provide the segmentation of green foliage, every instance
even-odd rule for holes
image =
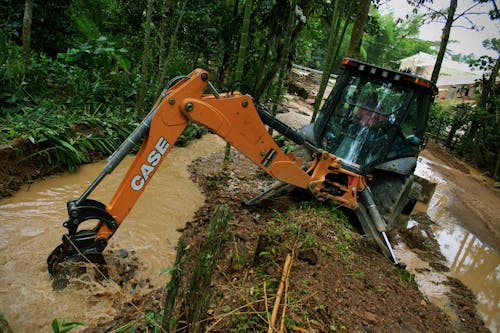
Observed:
[[[93,45],[87,44],[62,54],[55,60],[42,54],[33,56],[28,67],[23,62],[21,48],[9,40],[0,47],[0,59],[4,65],[0,67],[0,78],[4,83],[0,88],[0,102],[2,106],[0,110],[0,144],[7,144],[18,137],[29,141],[38,147],[36,152],[23,158],[31,158],[54,169],[63,169],[75,170],[80,164],[88,161],[88,155],[98,153],[105,155],[111,154],[134,127],[137,121],[130,97],[135,95],[133,76],[123,68],[129,66],[124,55],[127,51],[122,49],[114,50],[114,44],[106,38],[99,38]],[[128,83],[127,89],[117,90]]]
[[[288,139],[283,135],[281,134],[279,134],[272,138],[274,139],[274,140],[286,154],[293,152],[295,148],[295,143],[292,141]]]
[[[199,139],[203,134],[207,132],[206,128],[195,123],[189,122],[187,126],[178,138],[176,142],[176,145],[182,147],[187,145],[192,141],[196,139]]]
[[[64,333],[68,332],[74,328],[78,326],[83,326],[84,324],[80,322],[68,322],[67,323],[65,319],[54,319],[51,325],[54,333]]]
[[[70,23],[67,13],[70,1],[47,1],[41,2],[37,1],[33,1],[33,10],[31,38],[31,48],[37,53],[43,53],[51,57],[65,50],[69,45],[73,27]],[[23,18],[25,6],[25,1],[13,0],[5,0],[0,3],[0,31],[5,34],[7,38],[20,44],[21,42]]]
[[[448,101],[438,101],[432,104],[429,114],[428,126],[427,130],[432,136],[438,140],[444,137],[447,132],[447,128],[451,123],[451,112],[452,104]]]
[[[365,49],[368,62],[381,66],[397,69],[398,61],[419,52],[436,53],[431,47],[432,43],[418,38],[420,23],[421,25],[422,15],[415,15],[403,22],[396,23],[392,14],[381,15],[377,10],[373,10],[368,24],[372,27],[369,32],[363,40],[363,48]]]
[[[142,332],[146,331],[147,332],[155,333],[166,332],[161,328],[162,316],[161,311],[156,312],[151,310],[146,310],[143,315],[139,318],[111,331],[108,333],[121,333],[128,332],[130,333],[138,331]]]
[[[407,270],[402,268],[394,267],[394,269],[395,273],[399,276],[400,280],[409,283],[415,283],[415,274],[412,273]]]
[[[235,314],[231,319],[234,324],[234,329],[230,331],[233,332],[243,332],[254,331],[255,329],[259,329],[259,330],[263,329],[263,325],[262,321],[257,315],[239,314]]]
[[[94,41],[82,44],[77,48],[70,48],[67,52],[58,54],[58,58],[67,63],[74,64],[81,68],[88,69],[99,69],[105,72],[115,72],[121,69],[127,70],[130,69],[131,64],[129,60],[126,56],[128,52],[127,49],[123,48],[117,49],[115,43],[105,36],[101,36]]]
[[[53,168],[58,169],[64,168],[73,171],[77,169],[79,165],[88,161],[87,156],[92,152],[98,152],[104,155],[110,155],[134,127],[134,120],[118,117],[99,117],[86,111],[69,114],[57,113],[45,108],[37,109],[26,107],[17,112],[0,119],[1,128],[0,135],[0,142],[8,142],[12,139],[20,137],[38,145],[39,149],[34,153],[23,158],[37,158],[37,160],[46,160]]]
[[[276,240],[284,247],[291,249],[296,241],[299,248],[318,248],[321,252],[339,253],[347,262],[352,255],[352,251],[355,247],[350,226],[346,217],[339,209],[328,203],[314,201],[307,202],[296,208],[292,209],[285,214],[277,213],[275,218],[269,222],[267,231],[269,239]],[[335,242],[326,244],[319,241],[315,231],[316,228],[327,228],[334,236]],[[281,254],[276,251],[277,244],[270,242],[264,251],[258,254],[265,257],[272,262],[278,258]],[[294,216],[302,216],[299,220]]]
[[[86,160],[89,152],[95,150],[106,155],[137,122],[134,109],[140,80],[138,59],[142,59],[146,4],[145,0],[120,1],[116,0],[72,0],[64,2],[57,1],[44,4],[34,4],[31,63],[27,66],[22,60],[21,35],[24,2],[9,1],[0,7],[6,17],[0,24],[2,31],[0,35],[0,125],[0,143],[6,143],[20,137],[40,145],[39,158],[49,159],[57,166],[73,168]],[[254,97],[270,97],[269,92],[281,85],[276,74],[280,69],[280,59],[287,59],[287,70],[292,62],[322,69],[326,52],[325,43],[328,35],[333,9],[337,2],[321,2],[309,0],[297,0],[291,25],[287,26],[290,2],[286,0],[254,1],[250,14],[247,55],[243,59],[242,81],[252,88]],[[211,72],[212,81],[220,80],[221,86],[230,81],[235,70],[244,9],[241,1],[210,1],[187,1],[168,65],[170,75],[186,74],[196,67],[204,67]],[[430,44],[417,38],[420,17],[416,16],[404,22],[395,22],[391,14],[382,15],[372,7],[362,48],[366,60],[393,67],[398,59],[420,51],[431,52]],[[149,77],[157,78],[160,60],[159,49],[161,44],[169,41],[170,37],[161,36],[162,31],[173,32],[175,27],[163,30],[162,23],[173,25],[184,1],[174,1],[168,14],[173,17],[163,20],[163,3],[156,3],[152,15]],[[446,136],[446,114],[437,108],[431,116],[430,129],[440,137]],[[347,28],[347,34],[337,58],[344,57],[353,16],[346,11],[354,2],[341,0],[338,4]],[[179,144],[183,144],[205,131],[191,123],[179,139]],[[156,98],[157,82],[149,79],[145,99],[150,102]],[[284,50],[287,27],[292,27],[290,50]],[[491,69],[495,59],[485,58],[476,64]],[[486,131],[482,138],[483,145],[490,147],[485,140],[494,139],[493,131]],[[496,49],[498,42],[494,39],[486,42],[488,47]],[[483,121],[479,111],[474,119]],[[285,149],[292,149],[292,145],[285,144]]]
[[[299,37],[297,41],[295,60],[298,64],[313,68],[323,68],[323,61],[326,51],[324,47],[320,47],[326,42],[327,34],[322,28],[322,21],[317,15],[308,18],[307,23],[302,33]]]

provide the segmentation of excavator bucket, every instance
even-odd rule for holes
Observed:
[[[102,253],[96,251],[92,251],[85,253],[75,247],[75,245],[68,235],[64,235],[62,244],[56,247],[50,254],[47,259],[47,263],[48,271],[53,280],[52,285],[54,290],[61,290],[67,287],[72,279],[78,279],[81,275],[92,273],[97,281],[108,277],[108,270],[107,265]],[[93,239],[93,231],[89,230],[84,230],[79,233],[79,239],[86,238],[90,240]],[[88,237],[82,237],[84,233]]]

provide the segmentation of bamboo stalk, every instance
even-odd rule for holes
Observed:
[[[273,332],[277,317],[282,294],[284,289],[285,283],[288,278],[289,273],[291,264],[291,260],[292,258],[290,254],[288,254],[285,260],[285,261],[279,287],[276,296],[276,298],[271,318],[271,320],[269,323],[268,333],[272,333]]]
[[[281,316],[279,333],[283,333],[284,332],[285,318],[287,305],[288,299],[289,279],[289,275],[290,271],[289,269],[288,272],[285,282],[285,291],[283,308]]]
[[[206,312],[206,308],[208,305],[211,294],[210,284],[215,262],[218,255],[223,244],[224,239],[223,235],[226,230],[230,216],[229,208],[220,204],[216,209],[210,222],[206,237],[201,247],[200,254],[195,268],[189,280],[184,306],[188,316],[188,322],[193,325],[190,332],[202,332],[201,322]]]
[[[173,331],[175,325],[172,314],[174,307],[177,294],[181,281],[182,271],[182,267],[185,251],[188,244],[184,238],[180,238],[177,248],[177,253],[175,263],[171,273],[171,279],[167,286],[167,292],[164,303],[164,312],[162,324],[162,328],[169,332]]]
[[[264,297],[265,303],[265,308],[267,320],[268,323],[270,323],[269,310],[268,303],[267,292],[266,281],[264,281],[263,284]]]

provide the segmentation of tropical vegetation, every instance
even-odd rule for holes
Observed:
[[[338,71],[339,60],[348,54],[379,65],[397,69],[399,59],[420,52],[436,53],[435,44],[418,38],[419,26],[423,20],[422,16],[413,16],[403,22],[396,21],[391,13],[381,13],[378,8],[380,1],[265,0],[261,1],[226,0],[222,1],[152,0],[81,0],[40,2],[29,0],[24,2],[9,0],[1,4],[0,61],[0,144],[7,145],[18,139],[37,146],[34,154],[40,160],[63,169],[75,170],[80,164],[90,160],[90,152],[105,156],[114,150],[140,120],[170,77],[188,73],[195,67],[203,67],[211,71],[211,79],[218,88],[244,90],[262,101],[278,102],[282,98],[286,79],[293,63],[319,69],[329,74]],[[469,133],[461,136],[454,135],[449,144],[466,152],[477,148],[476,141],[480,139],[481,154],[486,160],[480,164],[498,177],[498,172],[488,166],[492,160],[498,159],[498,109],[495,94],[489,92],[466,119],[467,123],[453,133]],[[434,117],[446,117],[439,130],[448,133],[452,123],[460,120],[458,111],[440,113],[438,105]],[[486,76],[484,83],[488,83],[491,91],[499,88],[494,77]],[[489,65],[490,73],[498,73],[497,59],[490,59]],[[188,135],[199,135],[200,128],[191,124]],[[354,20],[364,23],[364,30],[354,29]],[[360,46],[349,49],[355,35]],[[413,1],[415,7],[426,1]],[[496,122],[488,121],[494,114]]]

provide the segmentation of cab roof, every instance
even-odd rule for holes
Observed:
[[[439,92],[436,85],[430,80],[409,73],[396,71],[370,64],[351,58],[344,58],[341,62],[345,69],[357,72],[364,75],[377,77],[383,80],[398,82],[418,88],[423,88],[430,91],[433,97]]]

